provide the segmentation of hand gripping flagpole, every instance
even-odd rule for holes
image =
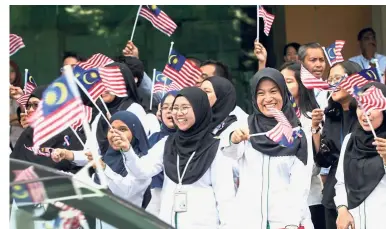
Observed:
[[[99,161],[100,157],[98,153],[97,146],[96,136],[92,134],[88,121],[85,118],[83,121],[83,128],[87,138],[90,142],[90,150],[94,160],[90,162],[79,171],[74,177],[73,181],[76,193],[78,194],[78,198],[82,198],[81,190],[80,188],[86,184],[94,187],[101,188],[107,188],[107,180],[104,173],[103,169]],[[64,67],[64,72],[68,82],[70,89],[75,96],[80,98],[79,92],[74,81],[75,77],[72,68],[69,64]],[[88,175],[88,170],[95,161],[96,163],[96,171],[100,179],[101,185],[97,185]]]
[[[152,103],[154,91],[154,87],[156,75],[156,70],[154,67],[153,71],[153,75],[152,84],[151,91],[150,106],[150,110],[152,110]]]
[[[259,19],[260,21],[259,12],[259,5],[257,5],[257,18],[256,22],[257,32],[256,40],[259,41]]]
[[[136,26],[138,19],[139,15],[142,5],[140,5],[138,9],[135,21],[132,32],[131,36],[130,41],[133,41],[134,34],[135,32]]]

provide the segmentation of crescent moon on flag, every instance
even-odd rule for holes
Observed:
[[[59,105],[63,103],[64,103],[67,98],[68,94],[67,89],[64,84],[59,82],[55,82],[54,84],[53,82],[53,87],[55,87],[59,88],[60,92],[61,93],[57,93],[53,91],[50,91],[46,94],[45,99],[45,103],[49,105],[53,105],[55,104]],[[58,100],[58,95],[60,95],[60,97]]]
[[[12,197],[14,197],[16,199],[25,199],[29,197],[29,195],[26,189],[25,189],[20,185],[15,185],[13,186],[12,187]]]
[[[87,73],[83,75],[83,80],[85,83],[89,85],[93,84],[96,80],[95,79],[99,76],[96,74],[98,73],[96,73],[93,71],[88,74]],[[87,76],[90,76],[91,79],[94,79],[92,82],[88,81]]]
[[[178,60],[177,55],[170,55],[169,59],[168,63],[169,61],[169,64],[174,64],[178,63]]]
[[[329,50],[328,48],[328,54],[329,58],[335,58],[336,54],[335,53],[335,49],[334,48],[330,48]],[[332,54],[331,56],[331,52],[332,50]]]
[[[32,75],[29,76],[29,81],[32,82],[34,82]]]

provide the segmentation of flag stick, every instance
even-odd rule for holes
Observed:
[[[170,56],[173,49],[174,43],[172,40],[171,43],[168,56],[168,64],[169,62]],[[167,80],[166,81],[165,79],[164,84],[163,90],[162,97],[164,97],[166,88],[166,84]]]
[[[25,70],[25,75],[24,88],[24,93],[26,93],[26,86],[27,85],[28,71],[30,70],[26,69]]]
[[[138,19],[139,15],[142,5],[140,5],[138,9],[135,21],[132,32],[131,36],[130,41],[133,41],[134,34],[136,27],[136,26]]]
[[[96,108],[101,114],[102,116],[108,124],[111,129],[111,123],[110,125],[109,121],[100,109],[99,107],[93,100],[89,95],[88,91],[84,87],[79,81],[76,77],[74,79],[76,83],[86,95]]]
[[[257,32],[256,40],[259,41],[259,19],[260,21],[259,12],[259,5],[257,5],[257,18],[256,22]]]
[[[102,97],[101,96],[97,97],[99,98],[101,102],[104,107],[104,109],[105,109],[107,113],[107,116],[110,120],[111,116],[111,115],[106,104],[105,103]]]
[[[377,72],[380,78],[380,82],[383,83],[385,82],[384,78],[382,76],[382,71],[381,73],[379,66],[378,61],[375,57],[373,60],[375,64]]]
[[[266,132],[262,132],[264,133],[260,133],[250,134],[249,137],[259,136],[266,135]]]
[[[377,136],[373,127],[371,123],[367,114],[367,112],[365,112],[365,115],[368,123],[371,129],[372,133],[374,136],[375,139]]]
[[[27,69],[25,69],[25,74],[24,89],[24,94],[26,94],[26,90],[28,74],[29,70]],[[27,115],[27,106],[24,106],[25,110],[25,114]]]
[[[332,96],[333,92],[333,90],[327,99],[327,102]]]
[[[324,53],[331,68],[332,65],[330,61],[330,59],[325,48],[326,47],[322,47]]]
[[[107,187],[107,179],[104,174],[101,164],[99,163],[99,159],[100,157],[98,153],[97,146],[96,136],[92,134],[90,126],[86,119],[84,119],[83,122],[83,129],[85,133],[86,137],[90,142],[91,140],[90,149],[91,154],[92,152],[93,159],[94,160],[89,163],[90,164],[94,162],[96,163],[96,170],[99,176],[101,184],[101,186],[106,187]],[[67,79],[69,86],[70,89],[75,96],[80,98],[80,95],[75,83],[74,84],[74,79],[77,79],[76,78],[73,73],[72,67],[70,65],[66,65],[65,67],[64,65],[64,70],[65,76]],[[76,193],[78,194],[79,198],[82,198],[81,192],[80,188],[76,188]],[[79,172],[82,172],[79,177],[84,176],[84,171],[82,171],[83,169]],[[84,166],[87,170],[86,172],[88,173],[88,166]],[[91,178],[88,176],[88,180],[92,182]],[[85,180],[86,183],[86,177],[84,177],[81,181]]]
[[[156,75],[156,70],[154,67],[153,72],[152,87],[151,91],[150,106],[150,110],[152,110],[152,103],[154,91],[154,87]]]
[[[70,126],[70,127],[74,134],[77,138],[79,142],[80,142],[83,147],[84,148],[85,148],[85,144],[83,142],[75,129],[72,129],[74,128]]]

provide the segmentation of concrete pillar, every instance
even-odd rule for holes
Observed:
[[[386,6],[372,6],[372,26],[376,33],[377,43],[377,49],[378,53],[385,55],[386,55]]]

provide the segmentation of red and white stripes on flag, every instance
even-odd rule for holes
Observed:
[[[195,85],[197,80],[202,74],[201,70],[188,60],[186,60],[181,69],[178,71],[167,64],[166,65],[163,71],[163,74],[171,79],[172,79],[174,86],[173,87],[179,90],[186,87],[190,87]]]
[[[51,138],[60,133],[70,126],[70,123],[83,117],[83,103],[80,98],[76,98],[75,100],[70,102],[64,106],[54,112],[48,117],[44,118],[42,109],[43,103],[41,100],[37,109],[32,116],[28,122],[31,123],[31,127],[34,128],[34,134],[33,138],[34,148],[35,149]]]
[[[108,91],[114,94],[119,97],[124,97],[128,96],[126,86],[126,84],[120,69],[119,66],[113,66],[109,67],[99,67],[98,70],[99,73],[103,83],[105,87],[105,91]]]
[[[301,72],[300,70],[301,80],[302,82],[307,89],[328,89],[330,86],[327,82],[317,78],[310,73],[302,64],[301,66]]]
[[[72,124],[71,125],[72,129],[76,131],[76,130],[82,126],[84,120],[90,123],[92,118],[92,108],[88,106],[84,105],[83,106],[84,116],[81,118],[77,120]]]
[[[61,209],[61,211],[58,215],[59,218],[60,216],[60,227],[57,228],[70,229],[77,229],[82,227],[83,222],[87,220],[86,219],[83,213],[79,210],[69,206],[61,202],[55,202],[54,204],[57,208]]]
[[[20,49],[25,47],[25,45],[21,37],[15,34],[10,34],[10,56],[14,55]]]
[[[100,53],[97,53],[92,56],[87,60],[84,62],[80,62],[78,65],[82,68],[86,70],[93,68],[103,67],[114,62],[112,59]]]
[[[332,60],[331,65],[334,65],[336,63],[343,62],[344,60],[342,53],[341,53],[344,46],[345,42],[344,40],[336,40],[335,43],[335,57],[336,55],[335,61],[333,61]]]
[[[33,203],[38,203],[43,202],[46,198],[47,197],[45,189],[43,183],[39,181],[28,183],[25,184],[27,188]],[[13,171],[16,176],[15,180],[13,181],[27,181],[39,179],[38,175],[34,172],[33,167],[34,166],[31,166],[26,169],[22,170],[15,170]]]
[[[288,142],[292,142],[292,135],[293,131],[292,127],[290,123],[285,116],[282,111],[280,111],[274,108],[268,108],[269,112],[274,116],[278,123],[275,127],[266,133],[266,136],[275,142],[278,143],[280,142],[283,136],[285,136]]]
[[[376,86],[372,86],[360,95],[356,97],[361,108],[367,113],[373,110],[386,110],[386,99],[381,90],[380,89],[375,87]]]
[[[159,10],[158,15],[157,15],[150,9],[147,7],[153,7],[153,6],[141,6],[140,10],[139,15],[150,21],[153,26],[162,32],[170,37],[173,33],[177,27],[177,26],[173,20],[166,14],[156,6],[154,6],[155,7],[157,7],[153,10]]]
[[[20,98],[16,100],[18,104],[23,105],[21,106],[26,107],[28,100],[31,95],[32,94],[23,94]]]
[[[340,87],[347,91],[349,94],[353,96],[354,88],[354,86],[357,86],[359,88],[363,87],[366,84],[370,82],[369,80],[361,76],[360,74],[356,73],[344,78],[342,82],[340,83]]]
[[[258,11],[259,17],[263,18],[264,24],[264,32],[266,36],[268,36],[273,23],[275,17],[274,15],[269,13],[261,6],[260,5]]]

